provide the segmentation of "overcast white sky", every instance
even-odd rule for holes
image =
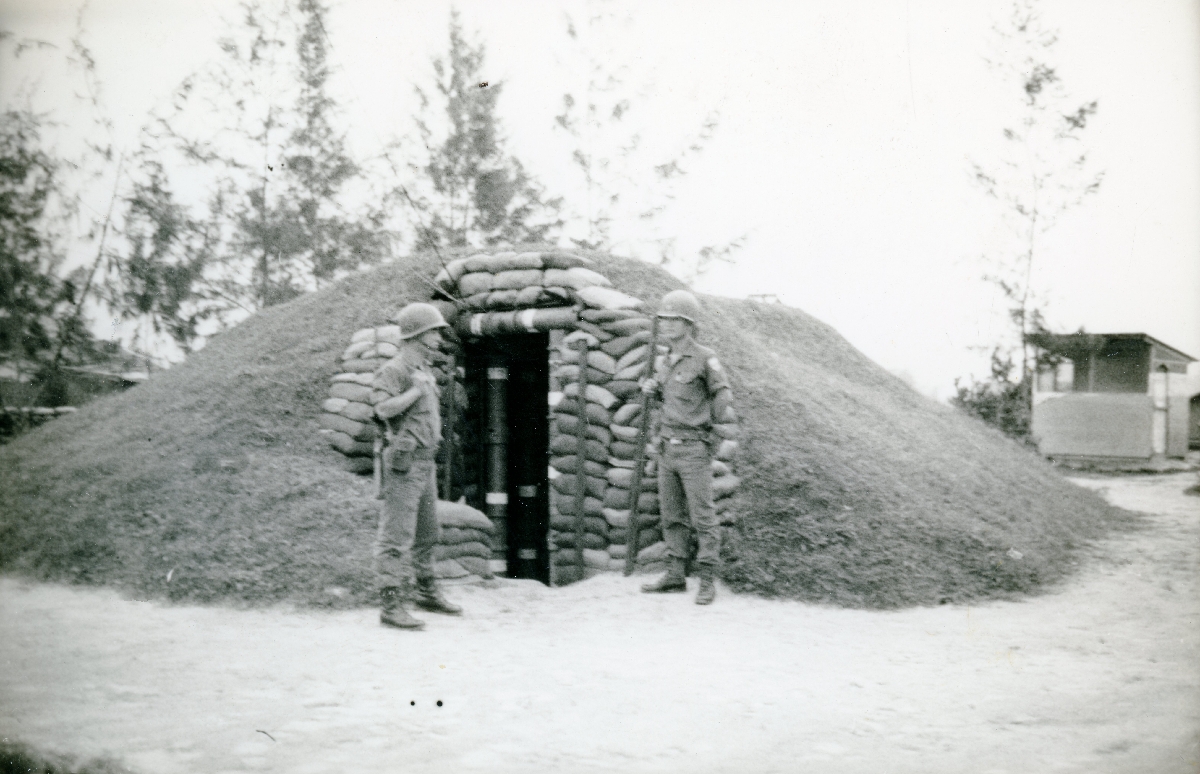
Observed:
[[[995,209],[969,181],[969,159],[989,161],[1017,107],[984,62],[990,28],[1009,4],[952,0],[843,0],[839,2],[693,2],[637,3],[633,23],[619,45],[634,74],[654,82],[650,97],[640,103],[646,133],[667,143],[685,135],[711,107],[720,107],[724,119],[712,144],[693,167],[669,222],[685,251],[747,233],[750,239],[735,264],[700,279],[697,289],[724,294],[771,293],[833,325],[858,348],[892,371],[905,372],[928,394],[949,395],[955,376],[986,375],[986,361],[970,348],[995,340],[1003,306],[983,281],[980,255],[1000,243]],[[1091,155],[1107,175],[1100,193],[1062,221],[1043,244],[1037,282],[1050,296],[1050,323],[1063,330],[1145,332],[1200,358],[1200,3],[1183,0],[1043,0],[1045,18],[1060,29],[1057,68],[1074,97],[1099,100],[1100,110],[1085,134]],[[449,5],[431,0],[346,0],[335,5],[328,25],[339,70],[334,91],[344,106],[355,149],[366,154],[405,127],[413,106],[411,81],[428,77],[430,56],[444,49]],[[120,138],[129,143],[150,110],[185,76],[216,56],[223,17],[236,18],[235,1],[91,0],[86,16],[88,33]],[[552,132],[553,117],[570,82],[562,10],[578,5],[552,2],[463,0],[457,4],[465,24],[487,43],[489,80],[505,82],[500,108],[512,149],[553,190],[565,193],[563,141]],[[78,4],[62,0],[0,0],[0,27],[67,46]],[[72,88],[62,69],[45,56],[0,64],[0,95],[36,76],[35,103],[58,108],[71,121]]]

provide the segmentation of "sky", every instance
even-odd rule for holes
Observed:
[[[719,109],[721,121],[711,144],[693,161],[661,228],[678,236],[681,253],[747,235],[734,264],[718,266],[696,281],[697,290],[725,295],[772,294],[833,326],[858,349],[934,397],[952,395],[955,377],[987,376],[986,346],[1003,335],[1004,303],[985,281],[983,257],[1005,243],[998,208],[970,181],[970,163],[997,159],[1003,127],[1014,120],[1019,106],[986,62],[991,27],[1003,17],[1009,3],[944,0],[844,0],[840,2],[746,2],[695,0],[635,4],[610,53],[627,67],[638,125],[652,147],[670,148],[686,140],[709,110]],[[1099,192],[1063,218],[1041,243],[1034,281],[1046,295],[1049,326],[1062,331],[1144,332],[1200,358],[1200,3],[1171,0],[1042,0],[1043,15],[1060,33],[1054,61],[1071,95],[1100,105],[1085,134],[1089,157],[1106,174]],[[488,81],[504,84],[499,109],[511,150],[554,192],[571,194],[566,140],[552,128],[564,91],[577,87],[580,74],[565,32],[564,12],[580,12],[580,2],[459,0],[462,21],[486,44]],[[328,29],[338,70],[333,84],[355,152],[368,154],[412,125],[413,82],[428,78],[430,58],[445,50],[449,4],[430,0],[343,0],[331,10]],[[232,1],[91,0],[83,17],[118,142],[130,144],[149,113],[183,78],[220,55],[215,41],[238,9]],[[57,62],[53,51],[0,64],[0,98],[25,87],[35,104],[56,110],[66,125],[84,125],[75,99],[79,80]],[[67,48],[79,5],[62,0],[0,0],[0,27]]]

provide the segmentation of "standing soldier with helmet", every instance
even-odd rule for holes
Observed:
[[[656,582],[642,586],[643,593],[681,593],[686,591],[685,568],[693,529],[699,542],[695,565],[701,581],[695,604],[708,605],[715,599],[714,577],[720,560],[720,532],[712,496],[712,468],[713,424],[733,421],[731,389],[724,371],[714,352],[695,341],[701,307],[694,295],[681,289],[666,294],[660,303],[658,335],[668,343],[669,353],[656,359],[654,375],[642,383],[642,392],[662,399],[659,435],[661,444],[658,465],[659,500],[669,565],[666,574]]]
[[[383,503],[374,550],[380,587],[382,624],[405,629],[422,629],[425,623],[409,614],[404,605],[410,601],[425,610],[456,615],[463,610],[445,599],[435,583],[433,550],[438,541],[436,470],[435,457],[441,437],[439,390],[429,362],[442,340],[441,329],[448,327],[439,310],[427,303],[412,303],[402,309],[394,319],[399,325],[403,343],[398,354],[375,371],[373,387],[392,396],[376,404],[376,415],[385,428],[382,462]]]

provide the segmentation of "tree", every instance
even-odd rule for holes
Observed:
[[[485,76],[485,46],[466,39],[458,12],[453,9],[449,24],[449,46],[447,57],[433,59],[435,78],[433,94],[417,85],[420,110],[415,123],[422,153],[408,165],[416,177],[413,195],[403,183],[396,186],[392,196],[411,208],[417,233],[416,248],[429,248],[546,242],[561,224],[558,212],[562,200],[547,198],[543,187],[527,172],[519,160],[508,152],[496,110],[503,84]]]
[[[993,365],[1007,361],[1015,349],[1020,349],[1020,367],[1017,380],[1023,401],[1028,404],[1034,367],[1027,337],[1043,328],[1044,302],[1036,284],[1035,268],[1040,260],[1040,238],[1055,226],[1061,216],[1098,190],[1104,173],[1092,170],[1081,136],[1098,107],[1097,101],[1072,101],[1052,61],[1058,33],[1045,25],[1035,0],[1015,0],[1004,22],[995,28],[998,55],[989,61],[1020,102],[1015,122],[1003,128],[1004,150],[997,162],[989,166],[972,163],[972,177],[985,194],[999,203],[1012,241],[991,259],[991,269],[984,278],[998,289],[1006,301],[1016,344],[1002,343],[993,347]]]
[[[347,191],[361,179],[361,169],[346,150],[345,139],[334,123],[337,105],[328,92],[330,42],[325,29],[326,7],[318,0],[298,0],[294,8],[285,3],[272,12],[255,0],[241,4],[241,23],[218,42],[224,56],[219,64],[187,78],[175,92],[170,110],[154,119],[136,156],[135,181],[124,201],[124,243],[109,282],[109,296],[128,316],[149,318],[148,329],[167,333],[186,350],[206,319],[223,326],[264,307],[283,302],[351,271],[380,261],[391,249],[381,210],[366,205],[351,212]],[[175,193],[183,184],[208,191],[204,201],[182,201]],[[214,114],[227,122],[213,128]]]
[[[731,261],[735,252],[745,244],[745,234],[723,244],[702,247],[694,258],[684,261],[676,253],[676,236],[663,231],[660,219],[676,199],[679,186],[690,170],[690,165],[712,140],[720,121],[719,111],[711,110],[693,133],[673,138],[656,137],[654,145],[636,128],[641,100],[648,99],[652,84],[633,85],[619,45],[632,22],[630,15],[619,13],[611,0],[587,0],[581,17],[566,15],[566,33],[572,47],[568,57],[578,74],[572,81],[583,84],[583,88],[562,94],[562,110],[555,118],[555,127],[571,141],[570,163],[578,175],[582,195],[569,210],[566,232],[577,246],[622,252],[664,264],[689,281],[715,261]]]
[[[55,215],[55,207],[64,199],[59,176],[60,162],[42,147],[41,131],[44,118],[28,109],[5,109],[0,125],[0,361],[16,371],[19,381],[23,372],[31,372],[41,387],[41,400],[51,406],[63,403],[61,365],[84,362],[95,354],[95,341],[76,309],[81,290],[74,280],[61,278],[66,236],[63,220]]]

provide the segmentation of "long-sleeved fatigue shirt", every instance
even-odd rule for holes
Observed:
[[[655,375],[662,403],[660,433],[663,438],[698,439],[707,440],[713,424],[722,422],[731,403],[731,392],[726,375],[714,351],[697,343],[689,337],[683,340],[667,355],[656,358]]]
[[[438,386],[423,353],[416,344],[406,343],[400,349],[399,353],[376,370],[372,387],[395,397],[415,386],[420,390],[420,397],[405,412],[388,420],[389,429],[398,436],[408,435],[415,439],[420,447],[436,450],[441,438],[441,424]]]

